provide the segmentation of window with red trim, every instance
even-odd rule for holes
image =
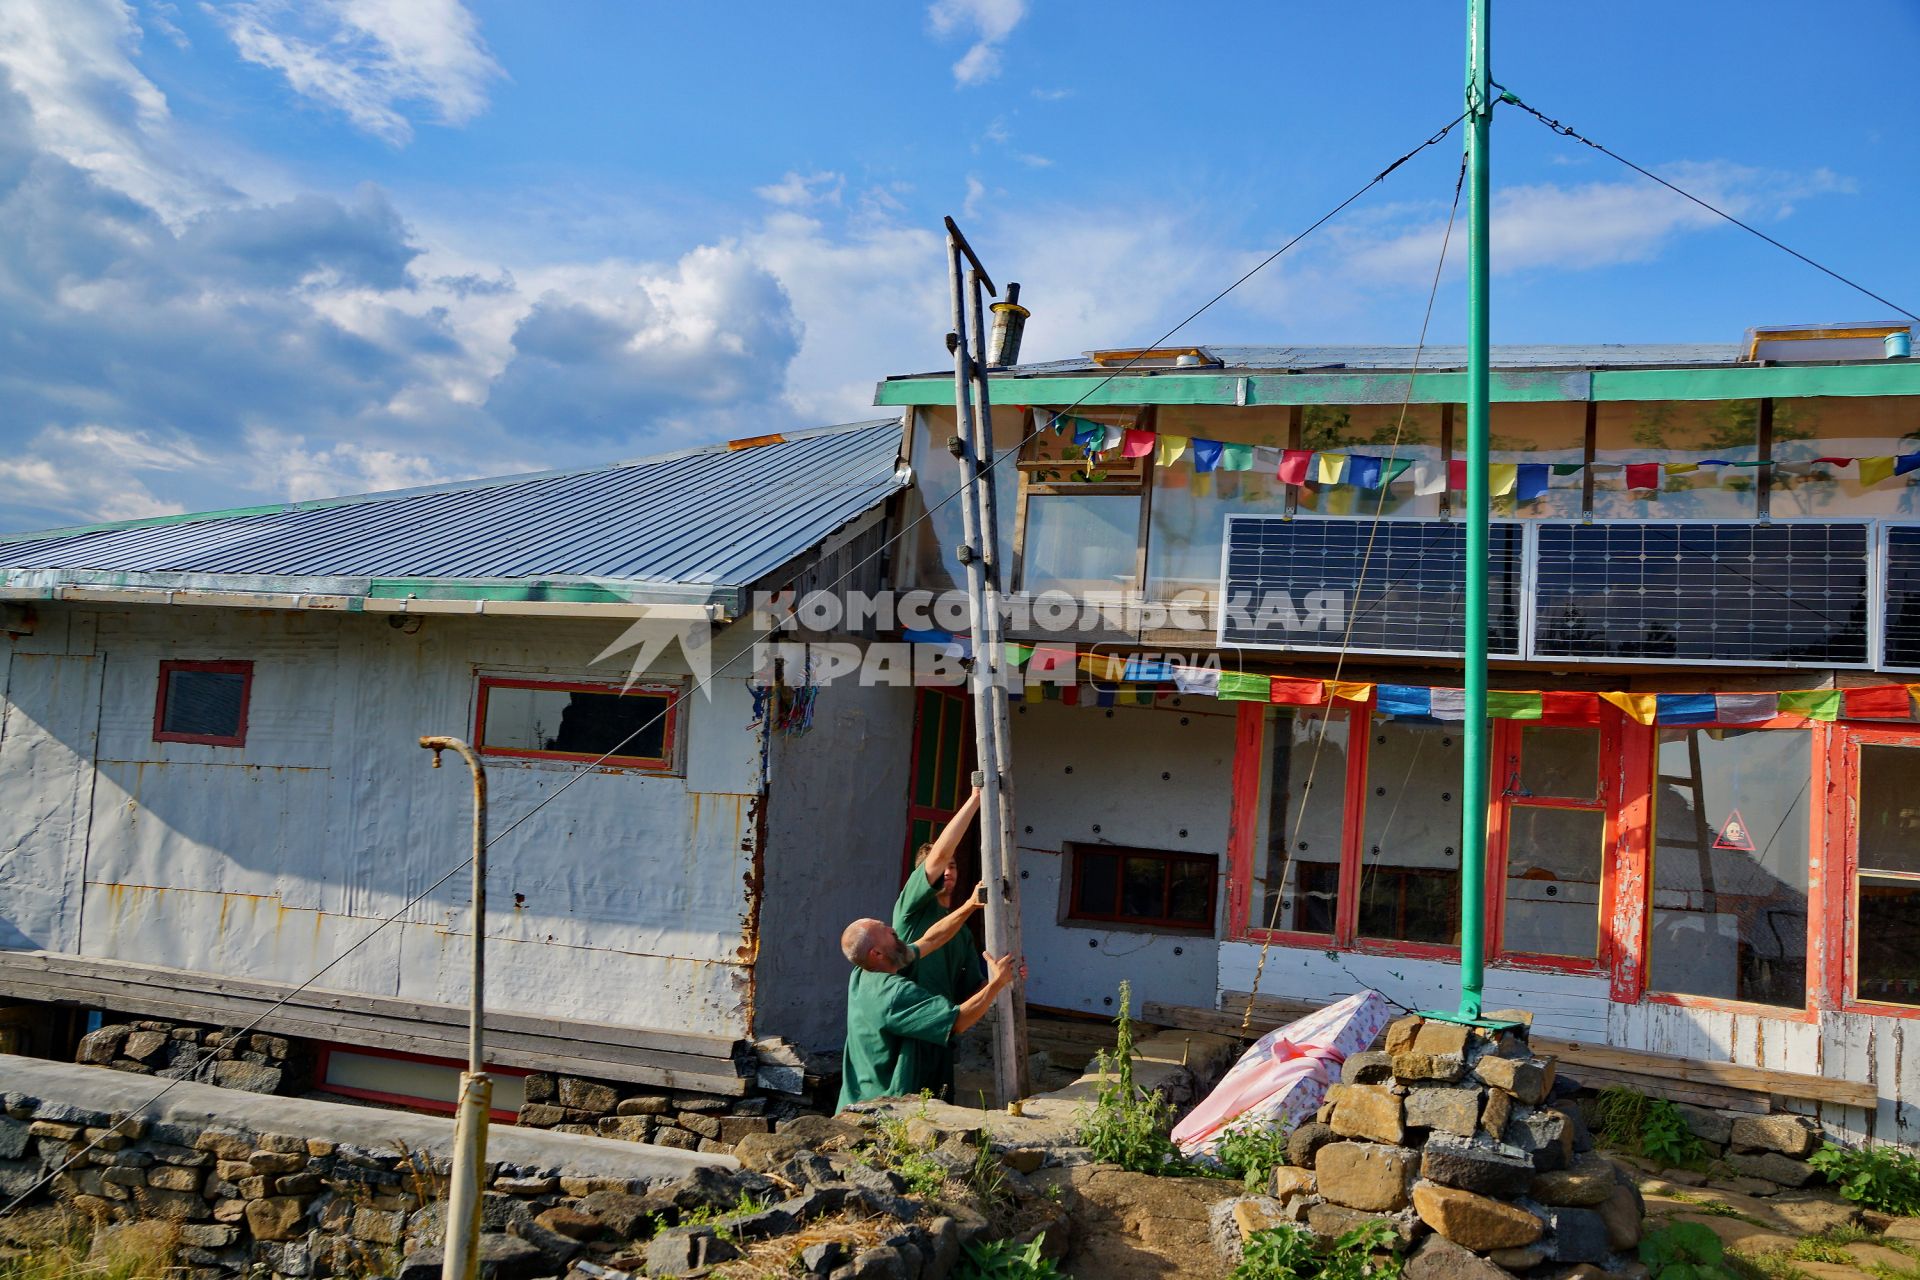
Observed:
[[[648,683],[625,688],[615,683],[481,677],[478,690],[475,739],[482,754],[509,758],[591,763],[655,772],[674,772],[677,766],[678,724],[682,686],[676,683]]]
[[[1854,996],[1860,1002],[1920,1007],[1920,747],[1910,742],[1862,741],[1857,747],[1857,819],[1855,885],[1857,918]]]
[[[153,734],[154,741],[237,747],[245,745],[253,663],[246,660],[223,661],[168,660],[160,662]]]
[[[1212,931],[1218,863],[1212,856],[1107,845],[1069,844],[1065,848],[1073,869],[1067,920],[1125,924],[1166,929]]]
[[[1602,735],[1600,728],[1513,722],[1501,726],[1503,784],[1497,800],[1497,818],[1503,837],[1504,868],[1499,950],[1504,954],[1596,963],[1601,957],[1601,895],[1606,844],[1607,806],[1601,783]]]

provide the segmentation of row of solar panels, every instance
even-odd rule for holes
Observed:
[[[1544,660],[1920,670],[1920,524],[1877,522],[1496,522],[1490,530],[1488,633],[1493,656]],[[1230,516],[1223,557],[1220,643],[1248,648],[1458,656],[1464,637],[1465,526],[1457,521],[1365,521],[1318,517]]]

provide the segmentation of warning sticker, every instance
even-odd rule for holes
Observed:
[[[1713,845],[1714,848],[1749,852],[1753,852],[1755,848],[1750,832],[1737,808],[1731,812],[1726,820],[1721,826]]]

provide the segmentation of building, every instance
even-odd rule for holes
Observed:
[[[761,1061],[755,1040],[838,1046],[843,961],[820,919],[861,915],[871,883],[895,875],[902,836],[911,691],[835,686],[806,699],[754,687],[752,595],[838,575],[877,578],[887,502],[905,483],[897,418],[666,454],[616,466],[275,507],[143,520],[10,539],[0,546],[5,714],[0,726],[0,996],[139,1017],[261,1027],[318,1046],[317,1083],[344,1092],[446,1103],[463,1057],[472,918],[466,871],[473,796],[463,767],[433,771],[421,734],[471,738],[490,772],[489,1046],[502,1073],[496,1104],[510,1111],[527,1068],[736,1096],[793,1055]],[[858,748],[872,764],[850,775],[843,759]]]
[[[1487,1006],[1532,1009],[1540,1036],[1776,1072],[1872,1087],[1804,1099],[1836,1133],[1910,1142],[1919,1136],[1920,1056],[1903,1052],[1920,1000],[1920,746],[1907,686],[1920,658],[1920,365],[1896,355],[1902,326],[1759,330],[1740,346],[1495,348],[1493,389],[1492,674],[1494,697]],[[1457,406],[1465,399],[1462,351],[1370,348],[1201,347],[1121,353],[994,371],[993,432],[1019,482],[1002,487],[1001,559],[1010,569],[1011,639],[1027,672],[1012,715],[1023,926],[1034,1004],[1104,1013],[1123,978],[1148,1005],[1241,1009],[1242,993],[1317,1002],[1369,985],[1414,1008],[1454,1007],[1458,986],[1461,579]],[[960,529],[945,441],[953,432],[952,375],[938,373],[883,380],[876,403],[904,409],[917,486],[904,500],[900,587],[950,589]],[[928,749],[964,710],[949,691],[920,690],[912,815],[918,828],[941,818],[953,753]]]

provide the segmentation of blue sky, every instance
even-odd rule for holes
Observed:
[[[28,528],[601,462],[681,445],[865,416],[875,379],[944,362],[943,212],[958,216],[998,277],[1024,282],[1030,359],[1146,342],[1459,110],[1463,4],[1173,6],[1010,0],[711,6],[604,0],[0,0],[0,528]],[[1789,3],[1657,5],[1627,1],[1606,6],[1503,2],[1495,18],[1495,75],[1529,101],[1910,307],[1920,310],[1920,136],[1912,127],[1911,68],[1920,64],[1920,7],[1891,1],[1838,6],[1821,22]],[[1733,341],[1748,325],[1884,317],[1885,310],[1508,108],[1496,119],[1496,341]],[[1413,342],[1459,160],[1449,138],[1181,335],[1196,342]],[[1462,337],[1457,262],[1440,299],[1432,340]]]

